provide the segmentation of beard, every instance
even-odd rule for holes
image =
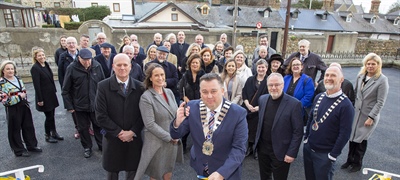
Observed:
[[[278,92],[270,92],[270,97],[271,95],[272,99],[278,99],[282,94]]]
[[[328,84],[324,83],[325,89],[328,90],[332,90],[335,86],[332,84]]]

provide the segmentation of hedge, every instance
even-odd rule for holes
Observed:
[[[69,15],[70,17],[73,15],[78,15],[81,22],[83,22],[89,20],[101,20],[107,16],[111,14],[111,12],[108,6],[100,6],[96,7],[94,6],[90,6],[92,7],[82,8],[51,8],[47,10],[51,11],[52,10],[55,14],[62,15]]]
[[[75,30],[79,28],[83,22],[65,22],[64,25],[64,29],[69,30]]]

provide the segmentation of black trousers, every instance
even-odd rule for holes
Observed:
[[[46,135],[50,135],[50,131],[56,131],[55,120],[55,109],[51,110],[53,111],[44,112],[44,113],[46,117],[44,125]]]
[[[260,176],[261,180],[271,180],[273,175],[273,180],[285,180],[287,179],[290,166],[290,163],[287,163],[283,161],[278,160],[275,155],[272,148],[272,145],[266,145],[260,146],[260,144],[257,151],[258,153],[258,157],[260,172]]]
[[[74,124],[76,130],[78,130],[77,119],[75,112],[74,112],[72,113],[71,113]]]
[[[6,107],[7,116],[8,132],[8,138],[10,146],[14,153],[18,155],[27,150],[25,148],[22,142],[24,141],[27,148],[36,147],[38,143],[36,137],[30,108],[23,101],[17,104],[12,106]],[[22,139],[21,136],[21,130],[22,132]],[[23,141],[22,140],[23,137]]]
[[[364,140],[360,143],[358,143],[350,141],[349,144],[349,151],[348,155],[347,162],[353,166],[362,166],[362,164],[363,158],[366,152],[367,148],[367,140]]]
[[[83,148],[87,149],[88,148],[92,149],[92,141],[89,132],[90,122],[92,125],[95,139],[98,146],[101,151],[102,149],[102,136],[100,132],[101,129],[97,124],[95,117],[95,113],[93,112],[75,111],[74,114],[76,115],[77,121],[78,131],[80,135],[81,145],[82,143]]]
[[[119,178],[119,172],[107,172],[107,180],[118,180]],[[136,172],[137,171],[125,171],[125,174],[126,180],[134,180],[134,179]]]

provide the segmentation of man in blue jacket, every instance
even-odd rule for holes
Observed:
[[[193,144],[190,152],[191,156],[190,166],[196,171],[197,175],[206,176],[210,180],[237,180],[241,179],[242,163],[245,156],[248,133],[246,117],[246,110],[238,105],[232,103],[223,98],[224,91],[222,79],[215,73],[204,74],[200,79],[200,86],[201,100],[193,100],[188,103],[186,109],[185,102],[181,104],[177,111],[176,119],[171,123],[170,132],[172,138],[177,139],[190,132],[192,136]]]

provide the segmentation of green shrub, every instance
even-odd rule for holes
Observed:
[[[54,8],[48,9],[49,11],[52,10],[55,14],[62,15],[69,15],[70,17],[73,15],[78,15],[81,22],[83,22],[89,20],[101,20],[107,16],[111,14],[111,12],[108,6],[100,6],[96,7],[94,6],[90,6],[92,7],[82,8]]]
[[[41,28],[54,28],[56,27],[52,24],[45,24],[41,26],[43,27]]]
[[[82,22],[65,22],[64,25],[64,29],[69,30],[75,30],[79,28],[82,24]]]

